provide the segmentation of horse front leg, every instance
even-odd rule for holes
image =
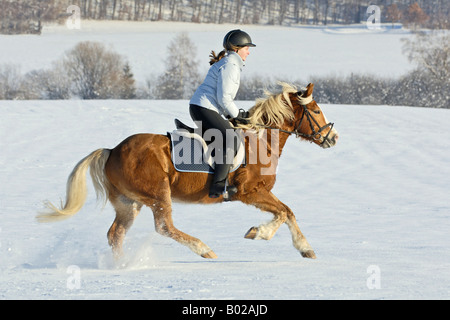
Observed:
[[[296,220],[295,216],[291,210],[289,215],[288,213],[286,222],[288,226],[291,233],[292,237],[293,244],[296,249],[300,251],[301,255],[306,258],[316,259],[315,253],[303,234],[302,234]]]
[[[300,252],[303,257],[315,259],[316,257],[314,252],[299,228],[294,214],[290,208],[279,200],[274,194],[270,192],[266,193],[256,193],[240,199],[242,202],[253,205],[263,211],[271,212],[275,217],[269,222],[256,227],[252,227],[245,235],[245,238],[250,239],[257,240],[261,239],[266,240],[270,240],[274,235],[278,229],[283,223],[287,224],[292,236],[293,245]]]

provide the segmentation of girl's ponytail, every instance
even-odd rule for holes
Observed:
[[[226,50],[222,50],[216,57],[216,55],[215,51],[211,51],[210,58],[210,65],[212,65],[217,62],[221,60],[225,55],[226,54]]]

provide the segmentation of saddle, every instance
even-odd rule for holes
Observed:
[[[177,119],[175,119],[176,130],[167,133],[171,141],[172,161],[176,170],[182,172],[199,172],[213,174],[215,166],[215,155],[213,143],[209,142],[207,143],[199,133],[193,128],[188,126]],[[238,147],[236,155],[234,159],[232,168],[230,172],[237,170],[241,165],[245,163],[245,144],[244,139],[240,130],[235,131],[238,143]]]

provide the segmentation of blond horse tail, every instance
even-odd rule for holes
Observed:
[[[108,197],[108,186],[109,182],[104,172],[105,164],[109,157],[110,153],[110,149],[98,149],[81,160],[75,167],[68,178],[66,190],[66,199],[65,204],[61,203],[60,209],[50,202],[46,202],[47,211],[41,213],[36,217],[39,222],[51,222],[65,219],[75,214],[81,209],[85,202],[87,196],[86,175],[87,169],[90,168],[90,172],[94,187],[98,198],[103,198],[105,204]]]

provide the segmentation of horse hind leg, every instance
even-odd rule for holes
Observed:
[[[122,195],[110,195],[109,199],[115,209],[116,213],[116,217],[107,234],[108,242],[112,249],[115,259],[117,259],[121,257],[123,253],[123,249],[122,247],[123,243],[126,233],[132,225],[135,219],[139,213],[142,207],[142,204],[137,202]]]
[[[204,258],[216,259],[217,255],[205,244],[200,240],[185,233],[177,229],[173,224],[171,202],[165,202],[157,201],[148,205],[152,209],[154,216],[155,226],[155,230],[160,234],[171,238],[183,245],[187,246],[189,248],[195,253],[199,255]]]

